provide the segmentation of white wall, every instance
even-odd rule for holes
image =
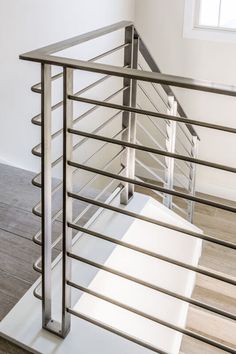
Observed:
[[[184,0],[136,0],[136,25],[143,38],[151,51],[162,71],[170,74],[179,75],[229,84],[236,84],[236,72],[235,68],[236,58],[236,54],[235,43],[213,42],[202,40],[187,39],[183,38]],[[236,128],[236,99],[222,96],[203,93],[193,92],[177,89],[176,92],[182,103],[185,110],[190,117],[231,126]],[[211,131],[204,129],[196,129],[201,137],[200,150],[200,158],[235,166],[236,162],[236,156],[235,151],[236,145],[236,141],[235,137],[229,134]],[[198,167],[197,182],[197,189],[201,191],[232,199],[236,199],[236,179],[234,175],[207,168]]]
[[[37,170],[39,166],[38,160],[31,155],[31,148],[39,142],[39,128],[33,126],[30,121],[32,117],[40,112],[40,106],[39,97],[35,94],[30,92],[30,87],[40,80],[40,69],[38,64],[18,60],[18,55],[45,45],[99,28],[122,20],[133,19],[134,15],[134,0],[41,0],[0,0],[0,161],[29,170]]]

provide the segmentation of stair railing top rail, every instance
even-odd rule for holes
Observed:
[[[194,90],[231,96],[236,96],[236,86],[223,84],[219,84],[207,81],[171,75],[155,72],[142,71],[135,69],[124,68],[107,64],[96,63],[87,61],[63,57],[57,56],[52,54],[107,34],[132,25],[134,23],[127,21],[123,21],[116,24],[97,30],[62,41],[36,50],[25,53],[20,55],[20,59],[25,60],[42,63],[65,67],[92,72],[114,76],[150,82],[171,86]]]

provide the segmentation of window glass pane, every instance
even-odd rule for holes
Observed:
[[[236,0],[222,0],[221,6],[220,25],[221,27],[232,28],[236,28]]]
[[[199,22],[199,25],[210,26],[218,26],[219,13],[220,5],[220,0],[200,0]],[[235,1],[236,1],[236,0],[232,0]]]

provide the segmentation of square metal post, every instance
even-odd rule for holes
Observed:
[[[175,153],[176,141],[176,131],[177,123],[174,121],[170,121],[169,124],[167,122],[167,133],[166,148],[168,152]],[[167,166],[165,172],[165,188],[172,190],[174,186],[174,168],[175,160],[172,158],[167,157],[165,160],[166,160],[166,164]],[[168,99],[169,107],[171,108],[168,108],[167,114],[176,116],[177,114],[177,103],[174,98],[173,96],[169,96]],[[164,205],[169,208],[172,209],[173,197],[172,195],[166,194],[164,196]]]
[[[133,43],[133,59],[132,66],[133,70],[138,68],[138,63],[139,43],[139,39],[138,35],[135,30],[134,32]],[[134,149],[130,149],[128,162],[128,166],[129,178],[134,179],[135,179],[135,172],[136,154],[136,150]],[[137,122],[136,113],[132,112],[130,118],[130,138],[129,142],[136,144],[136,126]],[[131,107],[136,108],[137,102],[137,80],[133,79],[131,83]],[[134,185],[129,183],[128,188],[128,192],[129,200],[134,194]]]
[[[129,68],[137,68],[138,64],[138,60],[139,42],[138,36],[134,29],[134,26],[130,26],[125,29],[125,43],[130,45],[125,48],[124,57],[124,66],[127,66]],[[122,140],[129,142],[135,142],[136,138],[136,114],[128,112],[123,112],[122,121],[122,128],[128,128],[122,135]],[[123,96],[123,105],[128,106],[136,107],[137,88],[137,84],[136,80],[132,80],[128,78],[124,78],[124,87],[126,87]],[[125,173],[126,177],[134,178],[135,172],[135,150],[127,148],[122,158],[122,165],[126,168]],[[134,193],[134,186],[128,183],[124,183],[125,187],[121,194],[121,204],[127,204],[132,197]]]
[[[68,191],[72,192],[72,167],[68,166],[67,162],[72,159],[72,154],[73,150],[72,143],[72,136],[67,129],[72,128],[73,116],[73,101],[67,98],[69,94],[73,95],[73,69],[65,68],[63,70],[63,231],[62,264],[62,328],[61,333],[62,337],[66,337],[66,336],[70,330],[71,320],[71,316],[68,312],[67,309],[71,307],[71,287],[67,285],[67,281],[71,279],[71,260],[66,254],[72,250],[72,229],[68,226],[68,222],[72,223],[72,200],[68,195]]]
[[[189,182],[189,194],[193,196],[195,195],[196,175],[196,167],[197,167],[195,163],[191,163],[190,165]],[[198,152],[198,145],[199,141],[197,136],[193,136],[192,138],[192,142],[193,144],[191,150],[191,157],[196,158],[197,158]],[[192,201],[188,201],[188,211],[187,209],[188,215],[188,219],[191,223],[193,222],[194,210],[195,203]]]
[[[42,153],[41,162],[41,193],[42,233],[42,245],[41,249],[42,255],[42,324],[43,328],[47,328],[51,321],[51,273],[52,257],[51,253],[52,235],[52,204],[51,197],[52,187],[51,164],[51,66],[46,64],[41,64],[41,80],[42,84],[41,103],[41,115],[42,119],[41,130],[41,155]]]

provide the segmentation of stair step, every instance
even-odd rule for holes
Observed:
[[[225,351],[222,351],[222,350],[206,344],[192,338],[185,336],[184,335],[183,339],[180,352],[179,354],[225,354]]]
[[[192,297],[198,300],[211,305],[212,306],[216,307],[228,312],[236,314],[236,297],[234,293],[230,293],[230,297],[226,295],[221,292],[214,291],[210,289],[201,287],[200,286],[196,286],[193,293]]]
[[[197,333],[208,337],[211,339],[236,349],[236,323],[233,321],[206,311],[190,306],[189,309],[187,323],[187,328]],[[219,292],[206,288],[196,286],[193,293],[193,298],[216,307],[229,312],[236,314],[236,298],[227,296]],[[223,351],[201,342],[188,337],[184,335],[181,347],[181,354],[197,354],[201,353],[208,354],[223,354]]]
[[[187,328],[199,333],[205,336],[207,336],[219,342],[223,342],[232,347],[232,346],[236,348],[236,335],[235,337],[236,329],[236,322],[213,314],[190,306],[189,308],[187,324]]]

